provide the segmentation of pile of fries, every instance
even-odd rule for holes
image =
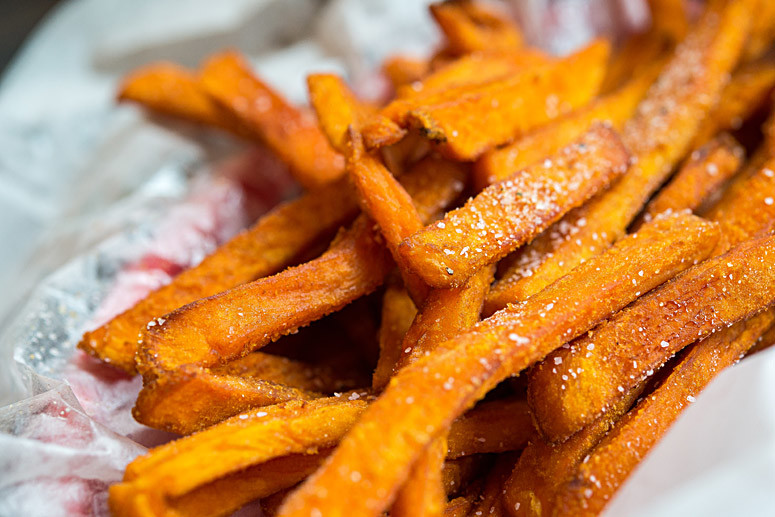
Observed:
[[[775,112],[771,112],[775,62],[767,53],[775,37],[775,2],[764,0],[710,0],[700,18],[691,20],[678,0],[653,0],[652,27],[616,48],[601,39],[563,58],[526,46],[518,28],[490,5],[455,0],[430,6],[445,40],[428,60],[394,56],[383,65],[394,95],[386,102],[362,101],[334,74],[309,75],[310,111],[292,105],[259,78],[235,50],[215,55],[193,72],[168,63],[142,67],[124,80],[119,97],[155,112],[218,128],[273,150],[307,192],[280,205],[202,261],[103,326],[85,333],[79,348],[144,380],[133,414],[144,425],[185,435],[131,462],[121,483],[110,487],[110,508],[116,516],[221,516],[257,499],[268,516],[597,515],[685,408],[721,370],[773,342],[775,331]]]

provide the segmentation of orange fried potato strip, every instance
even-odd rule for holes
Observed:
[[[508,19],[507,15],[476,1],[464,0],[460,1],[449,1],[431,4],[430,12],[446,38],[448,50],[456,54],[465,54],[471,52],[486,50],[508,50],[521,47],[523,40],[522,34],[514,23]]]
[[[239,471],[288,454],[315,454],[318,450],[334,445],[360,415],[368,403],[364,400],[345,400],[334,397],[305,402],[295,401],[242,414],[207,430],[159,447],[133,461],[126,469],[123,483],[110,487],[111,508],[122,507],[126,515],[142,515],[143,508],[150,508],[160,514],[169,499],[181,497],[202,486]]]
[[[129,373],[136,373],[135,356],[138,346],[137,339],[148,323],[184,305],[277,272],[327,237],[357,213],[357,207],[350,190],[343,183],[329,186],[314,194],[306,194],[295,200],[281,204],[259,219],[253,227],[239,234],[213,252],[198,265],[177,275],[169,284],[153,292],[134,306],[93,331],[86,332],[78,346],[84,351]]]
[[[334,149],[340,153],[344,154],[346,150],[346,142],[347,130],[350,125],[360,127],[371,113],[371,109],[360,101],[348,87],[341,78],[333,74],[311,74],[307,78],[310,102],[317,116],[321,129],[328,139]]]
[[[758,0],[756,13],[757,15],[751,28],[748,42],[745,51],[745,58],[748,60],[756,59],[770,49],[775,39],[775,4],[768,0]]]
[[[739,170],[744,154],[744,149],[729,135],[724,133],[710,141],[691,154],[689,159],[672,179],[646,207],[644,211],[643,220],[648,221],[660,214],[667,211],[677,211],[687,209],[695,211],[720,191],[721,187]]]
[[[422,99],[449,89],[478,84],[482,84],[514,74],[531,66],[535,66],[547,63],[551,59],[538,50],[526,48],[508,52],[478,52],[466,55],[439,68],[420,80],[407,85],[398,90],[397,99]]]
[[[625,414],[639,396],[645,383],[629,392],[626,397],[612,407],[599,419],[560,444],[552,444],[535,435],[519,457],[510,476],[503,486],[503,505],[508,514],[514,517],[532,517],[538,515],[552,515],[553,507],[558,491],[565,481],[570,478],[590,450],[600,441],[619,418]]]
[[[442,470],[447,449],[447,442],[444,436],[433,441],[423,452],[419,459],[412,466],[406,483],[397,494],[390,512],[391,517],[438,517],[443,515],[447,500],[442,477]]]
[[[672,281],[644,296],[598,328],[564,348],[557,350],[531,372],[528,388],[529,401],[537,424],[543,435],[552,442],[561,441],[590,423],[641,381],[651,375],[673,355],[691,343],[740,320],[751,316],[775,300],[775,250],[772,241],[747,241],[726,254],[698,265]]]
[[[738,129],[740,125],[760,108],[766,104],[775,86],[775,61],[771,59],[745,65],[734,73],[730,81],[722,92],[720,101],[714,109],[707,116],[694,140],[693,148],[697,148],[708,141],[720,131]]]
[[[600,40],[573,55],[541,66],[530,67],[509,77],[466,89],[460,92],[455,89],[438,94],[438,103],[421,105],[404,114],[404,124],[417,128],[432,141],[440,145],[440,150],[458,160],[473,160],[491,148],[509,141],[541,125],[588,103],[598,91],[609,49],[608,43]]]
[[[593,101],[589,105],[536,129],[506,146],[487,152],[478,160],[474,169],[474,180],[477,187],[484,188],[488,185],[505,179],[517,172],[554,154],[580,137],[594,122],[608,122],[618,131],[634,113],[637,106],[656,77],[656,73],[652,72],[634,79],[616,91]]]
[[[414,205],[411,197],[379,159],[365,151],[360,133],[351,126],[347,137],[346,166],[348,174],[357,191],[360,204],[363,210],[379,227],[382,236],[385,240],[388,249],[398,265],[404,284],[415,303],[420,304],[428,294],[428,287],[423,281],[403,266],[403,257],[398,254],[398,246],[407,237],[422,229],[423,222]]]
[[[574,474],[560,490],[555,515],[592,516],[599,514],[619,487],[665,433],[680,414],[708,384],[721,371],[737,362],[775,321],[775,313],[769,310],[741,323],[712,335],[692,347],[662,385],[644,399],[619,422],[578,468]],[[760,242],[760,246],[768,247],[770,256],[774,253],[773,238],[768,238],[769,244]]]
[[[142,67],[127,76],[119,87],[118,100],[135,102],[157,112],[202,124],[229,130],[239,133],[238,126],[224,114],[202,88],[194,74],[184,68],[172,63],[161,62]]]
[[[434,288],[459,286],[479,269],[495,262],[532,238],[568,211],[584,202],[627,169],[629,156],[615,132],[606,126],[596,125],[579,139],[542,163],[535,164],[503,181],[489,187],[467,202],[464,207],[448,213],[442,220],[427,227],[405,240],[399,250],[407,266]]]
[[[606,192],[569,214],[522,250],[514,268],[494,286],[485,306],[485,313],[502,308],[506,303],[524,300],[567,273],[580,263],[599,253],[622,236],[631,222],[652,194],[664,181],[678,162],[686,153],[702,121],[718,99],[729,73],[737,62],[744,40],[744,28],[750,24],[752,13],[746,0],[731,2],[720,11],[712,9],[704,15],[677,49],[660,76],[640,105],[634,118],[625,127],[622,140],[634,156],[635,162],[624,176]]]
[[[386,386],[392,375],[395,366],[401,356],[404,337],[411,325],[417,314],[416,306],[400,282],[393,282],[388,285],[383,296],[382,315],[379,336],[380,355],[372,380],[372,388],[378,391]]]
[[[636,292],[648,286],[633,286],[628,280],[636,278],[639,270],[660,271],[648,275],[644,282],[654,287],[686,267],[690,261],[706,256],[715,243],[716,226],[689,215],[677,215],[648,224],[638,233],[622,240],[607,252],[586,262],[547,289],[520,305],[512,306],[482,322],[469,331],[441,345],[437,350],[402,369],[341,442],[326,464],[287,498],[281,509],[282,516],[308,516],[315,507],[325,516],[345,516],[356,504],[364,515],[378,515],[386,509],[396,491],[408,474],[410,467],[429,443],[457,417],[503,379],[526,368],[569,339],[582,333],[636,298]],[[589,293],[605,292],[608,296],[591,299]]]
[[[146,329],[138,356],[138,369],[149,379],[187,364],[211,366],[235,359],[336,310],[372,291],[383,282],[394,264],[371,220],[361,215],[351,228],[340,233],[325,253],[316,259],[274,275],[235,288],[215,296],[189,304],[167,315],[162,323]],[[403,178],[406,189],[411,194],[422,219],[429,217],[458,196],[463,187],[463,170],[454,163],[432,168],[420,167]]]
[[[748,351],[746,355],[751,355],[758,352],[762,351],[771,347],[775,344],[775,325],[772,325],[767,331],[762,334],[756,344]],[[735,324],[740,325],[741,323]]]
[[[454,459],[473,454],[486,453],[494,453],[518,450],[522,448],[535,432],[527,402],[520,399],[505,399],[496,401],[484,402],[479,404],[453,423],[448,434],[448,449],[447,458]]]
[[[297,180],[306,188],[317,188],[340,177],[344,171],[344,161],[341,155],[337,154],[319,128],[314,118],[294,107],[253,73],[248,64],[237,52],[229,51],[211,57],[203,66],[200,75],[200,83],[207,93],[225,110],[232,114],[252,136],[261,140],[287,164]]]
[[[315,470],[330,453],[330,448],[315,454],[294,454],[277,458],[211,482],[181,496],[167,499],[167,508],[177,517],[225,517],[230,515],[248,502],[284,491],[300,482]],[[132,517],[136,514],[124,514],[125,507],[121,506],[113,509],[115,515]]]

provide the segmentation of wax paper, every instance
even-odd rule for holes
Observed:
[[[247,147],[213,132],[146,117],[133,107],[116,107],[112,101],[118,76],[150,60],[167,59],[193,66],[209,53],[231,45],[246,52],[262,75],[296,102],[305,102],[304,74],[328,69],[344,74],[362,95],[378,99],[386,85],[374,71],[381,60],[395,51],[426,55],[438,39],[423,1],[279,0],[162,1],[76,0],[62,4],[27,45],[0,85],[0,236],[14,251],[0,255],[0,284],[8,287],[0,305],[0,321],[6,320],[0,335],[0,433],[0,516],[107,515],[106,488],[121,478],[126,463],[149,448],[173,437],[137,424],[129,413],[141,383],[74,350],[82,331],[102,323],[201,258],[274,204],[298,192],[283,168],[264,149]],[[721,375],[690,407],[622,489],[607,510],[606,515],[767,515],[775,505],[775,350],[756,355]],[[624,1],[625,9],[611,11],[612,0],[516,0],[510,5],[532,42],[557,53],[567,52],[597,34],[620,35],[648,21],[641,0]],[[252,506],[243,514],[254,515],[260,510]]]

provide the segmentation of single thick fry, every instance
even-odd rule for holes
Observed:
[[[489,187],[467,202],[464,207],[450,212],[440,221],[425,228],[406,239],[400,246],[399,251],[407,266],[433,287],[450,287],[459,286],[478,270],[495,262],[535,236],[571,209],[578,206],[607,185],[627,168],[629,156],[615,132],[604,125],[595,125],[579,139],[542,163],[535,164],[503,181]]]
[[[315,454],[294,454],[277,458],[203,485],[181,496],[167,499],[167,508],[177,517],[227,517],[246,504],[257,499],[266,497],[294,486],[314,471],[330,453],[329,448]],[[125,514],[123,505],[112,509],[115,515],[120,516],[135,517],[135,514]],[[113,498],[120,500],[120,495]]]
[[[344,158],[335,152],[319,128],[314,118],[292,106],[283,97],[254,75],[247,62],[237,52],[229,51],[212,56],[203,66],[200,75],[200,83],[206,92],[225,110],[232,114],[253,137],[261,140],[285,162],[296,179],[306,188],[317,188],[342,176],[344,169]]]
[[[223,113],[202,88],[194,74],[182,67],[171,63],[162,62],[144,66],[125,77],[119,88],[118,100],[135,102],[154,111],[197,123],[238,132],[237,126]]]
[[[775,61],[771,59],[765,61],[747,64],[735,72],[721,94],[721,98],[717,105],[707,116],[694,140],[692,147],[697,148],[708,141],[721,131],[738,129],[741,124],[755,113],[757,109],[766,104],[775,86]]]
[[[535,433],[529,409],[526,401],[519,399],[507,399],[480,403],[451,425],[447,439],[448,443],[447,459],[454,459],[473,454],[486,453],[496,453],[520,450]]]
[[[474,170],[475,187],[482,188],[505,179],[517,172],[554,154],[580,137],[596,122],[608,122],[618,131],[634,113],[638,104],[646,93],[656,76],[655,71],[636,78],[618,90],[593,101],[588,105],[565,116],[538,128],[504,147],[487,152],[477,161]]]
[[[312,74],[307,77],[310,103],[317,116],[321,129],[334,149],[340,153],[344,154],[346,150],[346,135],[349,125],[360,127],[371,113],[371,109],[361,102],[357,98],[340,77],[333,74]]]
[[[610,432],[578,468],[572,478],[561,488],[554,515],[584,516],[598,515],[621,485],[682,412],[718,373],[737,362],[775,321],[775,313],[769,310],[710,336],[693,346],[661,386],[643,400],[614,426]],[[771,248],[769,254],[775,253],[775,248]]]
[[[390,512],[391,517],[438,517],[443,515],[447,500],[442,477],[442,470],[447,450],[447,440],[443,437],[433,441],[414,464],[411,469],[406,483],[397,494]]]
[[[440,145],[440,150],[457,160],[472,160],[496,146],[512,140],[539,126],[588,103],[599,90],[609,49],[608,43],[600,40],[573,55],[541,66],[531,67],[520,73],[479,86],[471,87],[462,92],[451,90],[439,95],[441,103],[418,106],[404,115],[405,124],[419,129],[432,141]]]
[[[362,215],[353,224],[351,228],[340,233],[325,253],[316,259],[274,275],[238,287],[215,296],[189,304],[167,315],[163,323],[146,328],[138,357],[138,369],[149,379],[187,364],[211,366],[235,359],[342,307],[379,286],[393,266],[393,262],[371,220]],[[424,165],[405,175],[402,180],[423,219],[428,218],[459,195],[463,187],[463,170],[454,163],[431,168]]]
[[[112,508],[121,508],[126,515],[145,515],[142,511],[143,507],[155,508],[158,515],[169,499],[182,496],[202,486],[242,470],[288,454],[314,454],[319,450],[334,445],[344,433],[362,413],[367,404],[365,400],[343,400],[333,397],[305,402],[291,402],[244,413],[207,430],[159,447],[133,461],[126,469],[124,482],[111,488],[110,503]]]
[[[707,12],[678,47],[659,78],[640,105],[634,118],[624,127],[623,140],[636,159],[626,174],[607,191],[569,214],[522,250],[514,268],[494,286],[485,306],[485,314],[503,307],[507,303],[524,300],[564,275],[582,262],[597,254],[621,237],[650,196],[664,181],[678,162],[686,153],[703,119],[716,102],[729,74],[738,60],[752,14],[748,0],[730,2],[719,11],[715,6]]]
[[[521,47],[523,42],[522,34],[514,23],[503,13],[475,1],[463,0],[463,1],[435,3],[430,5],[430,12],[444,34],[447,42],[447,49],[455,54],[464,54],[472,52],[487,50],[509,50]]]
[[[507,52],[478,52],[467,55],[453,61],[429,74],[421,80],[409,84],[398,90],[397,99],[417,99],[441,92],[448,89],[477,84],[483,84],[518,72],[528,67],[547,63],[549,59],[545,54],[537,50],[526,48]]]
[[[214,295],[250,281],[275,273],[285,267],[296,258],[322,242],[357,213],[357,206],[351,192],[344,183],[338,183],[313,194],[306,194],[295,200],[281,204],[259,219],[253,227],[239,234],[213,252],[198,265],[177,275],[169,284],[151,293],[133,307],[96,329],[85,333],[78,346],[84,351],[129,373],[136,373],[135,356],[138,346],[137,337],[150,322],[186,304]]]
[[[715,226],[690,215],[678,215],[648,224],[638,233],[623,239],[603,255],[591,259],[523,304],[511,306],[482,322],[469,331],[443,344],[435,351],[401,370],[342,441],[325,465],[288,497],[281,508],[281,516],[308,516],[313,508],[330,517],[348,515],[351,508],[358,507],[363,515],[379,515],[386,507],[424,448],[447,426],[501,380],[530,366],[569,339],[582,333],[635,299],[639,290],[656,286],[687,266],[689,262],[707,255],[717,239]],[[636,278],[641,269],[655,272],[645,278],[646,285],[634,286],[627,280]],[[606,292],[606,297],[590,298],[589,293]]]
[[[561,441],[590,423],[666,362],[673,355],[691,343],[737,321],[751,316],[775,300],[775,237],[762,240],[747,241],[725,254],[695,266],[670,282],[647,294],[587,335],[549,355],[546,360],[532,370],[529,380],[528,397],[537,425],[544,436],[551,442]],[[632,281],[640,284],[640,277]]]
[[[721,187],[739,170],[744,154],[744,149],[730,135],[723,133],[706,144],[691,154],[689,159],[665,187],[649,203],[645,208],[642,220],[647,222],[665,211],[676,211],[688,209],[694,211],[699,208],[721,189]]]
[[[377,224],[391,254],[398,265],[404,284],[415,303],[420,305],[428,293],[428,288],[422,280],[404,267],[403,258],[398,252],[398,246],[407,237],[422,229],[423,223],[413,203],[412,198],[381,162],[373,155],[365,151],[360,133],[351,126],[348,131],[346,157],[346,170],[357,191],[360,204],[364,212]]]
[[[379,335],[380,356],[373,375],[372,386],[374,390],[379,391],[386,386],[392,375],[396,364],[401,356],[404,337],[411,325],[417,314],[416,306],[400,282],[393,282],[388,285],[383,296],[382,314]]]
[[[639,396],[645,383],[639,387],[629,392],[625,398],[614,406],[596,421],[578,432],[561,444],[550,444],[536,434],[521,454],[510,476],[503,486],[503,501],[505,510],[513,517],[531,517],[552,514],[554,503],[559,489],[573,473],[591,449],[600,441],[619,418],[625,414]]]

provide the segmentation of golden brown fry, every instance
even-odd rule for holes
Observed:
[[[682,40],[685,36],[689,29],[690,22],[687,10],[687,4],[682,0],[648,0],[650,10],[652,19],[652,26],[656,31],[666,35],[676,42]]]
[[[622,236],[630,223],[654,191],[662,184],[678,161],[685,155],[702,120],[717,100],[728,75],[737,62],[744,39],[744,28],[750,24],[752,14],[747,0],[729,2],[721,11],[712,9],[699,21],[676,51],[657,81],[639,106],[637,114],[625,127],[623,134],[624,143],[632,152],[636,160],[627,173],[607,191],[569,214],[522,250],[515,268],[494,287],[485,307],[485,313],[498,309],[507,303],[524,300],[564,275],[582,262],[599,253]]]
[[[210,366],[223,363],[242,356],[294,330],[338,309],[357,298],[372,291],[381,284],[394,264],[372,222],[364,216],[360,216],[349,230],[340,233],[325,253],[316,259],[301,265],[188,305],[167,315],[162,323],[146,329],[138,358],[138,369],[149,379],[187,364]],[[411,193],[422,218],[426,218],[457,197],[462,189],[463,171],[453,163],[431,168],[424,165],[402,178],[406,188]]]
[[[478,84],[483,84],[521,71],[528,67],[544,64],[550,60],[547,55],[537,50],[528,48],[507,52],[479,52],[467,55],[453,61],[439,68],[422,79],[407,85],[398,90],[397,99],[421,99],[448,89]]]
[[[449,287],[460,286],[474,273],[485,266],[493,263],[532,238],[571,209],[581,204],[627,169],[629,156],[613,129],[597,124],[574,143],[564,148],[543,163],[535,164],[503,181],[490,186],[460,208],[449,213],[440,221],[429,226],[405,240],[398,249],[407,266],[433,287]]]
[[[291,402],[244,413],[207,430],[162,446],[135,460],[127,467],[123,483],[112,487],[110,494],[111,508],[122,508],[126,515],[143,515],[142,507],[163,508],[167,500],[179,497],[225,476],[288,454],[314,454],[319,450],[334,445],[360,415],[368,403],[364,400],[345,400],[333,397],[305,402]],[[186,472],[186,476],[180,476],[179,472]]]
[[[665,211],[677,211],[687,209],[695,211],[712,198],[740,167],[744,154],[743,148],[729,135],[724,133],[706,144],[690,155],[689,159],[674,177],[645,208],[642,220],[647,222]]]
[[[398,360],[395,362],[394,373],[432,351],[438,344],[451,338],[461,332],[470,328],[480,320],[482,304],[491,284],[494,271],[492,267],[485,267],[469,279],[461,288],[436,289],[431,292],[423,304],[417,316],[405,333],[400,347]]]
[[[756,343],[746,354],[746,356],[754,354],[762,351],[771,347],[775,344],[775,324],[762,334]],[[735,325],[741,325],[739,323]]]
[[[372,387],[375,391],[380,391],[386,386],[392,375],[395,366],[401,356],[402,345],[406,332],[410,327],[417,313],[416,307],[403,286],[400,282],[393,282],[387,286],[383,297],[382,314],[379,336],[380,356],[373,376]]]
[[[135,356],[138,347],[137,338],[149,322],[166,314],[181,306],[271,274],[275,273],[331,235],[341,224],[345,223],[357,213],[357,206],[349,190],[344,183],[329,186],[314,194],[306,194],[295,200],[281,204],[259,219],[252,228],[241,233],[220,247],[196,266],[179,274],[167,285],[153,292],[133,307],[95,330],[85,333],[78,346],[83,350],[129,373],[136,373]]]
[[[261,140],[285,162],[296,179],[306,188],[317,188],[342,176],[344,169],[344,159],[336,153],[318,127],[314,118],[292,106],[283,97],[254,75],[249,66],[237,52],[229,51],[211,57],[201,68],[200,82],[205,91],[224,109],[234,116],[253,137]]]
[[[775,300],[775,238],[745,242],[728,253],[695,266],[682,275],[646,295],[586,336],[551,354],[531,372],[528,388],[528,397],[537,425],[544,436],[552,442],[561,441],[593,421],[608,408],[663,365],[671,356],[693,342],[737,321],[751,316]],[[632,281],[640,284],[640,277]]]
[[[749,38],[745,50],[744,56],[746,60],[753,60],[759,57],[770,49],[775,39],[775,4],[768,0],[758,0],[756,13],[757,15],[750,30]]]
[[[344,154],[346,150],[346,135],[349,125],[360,127],[371,113],[371,109],[357,99],[341,78],[333,74],[311,74],[307,78],[310,100],[311,105],[316,113],[321,129],[328,139],[334,149],[340,153]]]
[[[718,104],[707,116],[694,140],[692,147],[697,148],[708,141],[720,131],[738,129],[740,125],[766,103],[775,86],[775,61],[771,59],[763,61],[747,64],[733,74],[730,81],[721,93],[721,98]]]
[[[681,413],[719,372],[737,362],[775,321],[775,313],[769,310],[743,322],[714,334],[693,346],[661,386],[643,400],[613,427],[611,431],[580,466],[573,477],[562,487],[558,498],[556,515],[589,516],[598,515],[621,484],[664,434]],[[769,237],[770,255],[775,252]]]
[[[213,517],[228,516],[249,502],[269,496],[292,487],[312,473],[330,453],[329,448],[315,454],[294,454],[277,458],[206,484],[179,497],[171,498],[167,501],[167,508],[178,517]],[[117,508],[113,510],[115,514],[121,516],[124,508]],[[116,500],[121,496],[114,496]]]
[[[513,22],[509,20],[506,14],[475,1],[461,0],[463,1],[447,1],[430,5],[430,11],[447,40],[447,49],[454,54],[465,54],[471,52],[486,50],[509,50],[521,47],[523,39],[522,34]]]
[[[531,67],[520,73],[479,86],[466,88],[461,92],[456,89],[448,90],[438,95],[439,99],[428,98],[426,102],[441,101],[433,104],[424,104],[408,111],[399,118],[399,124],[417,128],[432,141],[440,145],[440,150],[457,160],[473,160],[491,148],[514,139],[539,126],[588,103],[597,92],[601,82],[609,47],[606,42],[599,40],[573,55],[541,66]],[[479,116],[487,111],[488,117]]]
[[[480,403],[452,424],[448,436],[448,449],[447,458],[454,459],[473,454],[486,453],[497,453],[518,450],[522,448],[535,432],[527,402],[520,399],[507,399]]]
[[[638,291],[658,285],[694,260],[707,255],[715,242],[716,227],[693,216],[677,215],[648,224],[637,234],[624,238],[605,254],[589,260],[542,292],[521,305],[512,306],[484,321],[469,331],[441,345],[439,349],[401,370],[342,441],[325,465],[288,497],[281,508],[282,516],[308,516],[313,508],[330,517],[345,515],[354,503],[358,505],[364,515],[379,515],[386,507],[414,461],[435,436],[501,380],[526,368],[569,339],[588,330],[596,323],[631,302]],[[636,277],[643,268],[651,272],[639,287],[625,281]],[[591,300],[588,293],[606,292],[607,296]]]
[[[612,407],[596,421],[578,432],[561,444],[550,444],[536,434],[520,456],[510,476],[503,486],[503,505],[508,514],[514,517],[530,517],[544,515],[552,515],[553,507],[558,491],[565,481],[570,477],[587,454],[605,435],[614,424],[632,405],[638,397],[646,383],[642,383],[639,387],[629,392],[626,397]]]
[[[377,158],[365,151],[360,133],[351,126],[347,136],[346,167],[348,174],[358,193],[359,201],[364,212],[377,224],[391,254],[398,265],[404,284],[415,303],[420,305],[428,293],[428,288],[422,280],[404,267],[403,259],[398,252],[398,246],[408,236],[418,231],[423,227],[423,223],[408,193]]]
[[[412,467],[405,484],[397,494],[390,513],[391,517],[440,517],[444,512],[447,500],[442,481],[442,469],[447,450],[447,440],[443,437],[432,441]]]
[[[618,131],[634,113],[636,108],[655,78],[658,68],[654,67],[652,72],[636,78],[618,90],[595,100],[588,105],[535,130],[504,147],[487,152],[478,160],[474,169],[474,178],[475,186],[481,189],[488,185],[505,179],[515,173],[556,153],[563,147],[568,145],[581,136],[594,122],[608,122]]]
[[[206,125],[239,132],[237,127],[219,108],[203,90],[195,75],[184,68],[174,64],[162,62],[141,67],[125,78],[119,88],[118,100],[136,102],[154,111]]]

